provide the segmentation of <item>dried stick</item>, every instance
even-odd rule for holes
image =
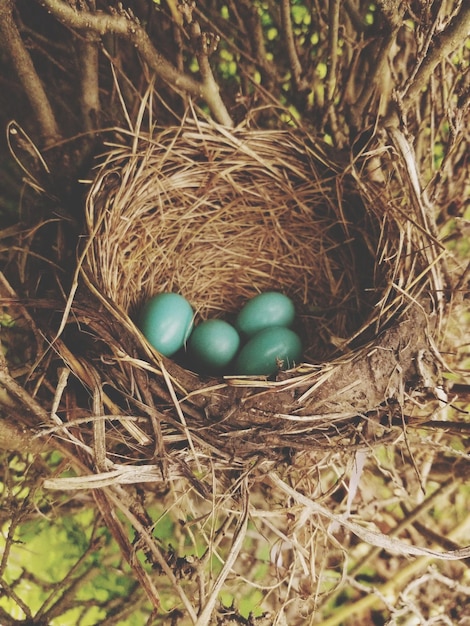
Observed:
[[[83,41],[79,39],[78,48],[80,59],[81,107],[85,130],[95,130],[99,125],[100,106],[99,91],[99,56],[98,43],[99,39],[95,33],[85,33]],[[93,2],[93,8],[95,8],[95,2]]]
[[[13,18],[13,0],[1,0],[0,5],[0,38],[7,53],[10,57],[16,72],[36,116],[40,131],[46,146],[54,143],[60,139],[60,133],[51,105],[35,69],[30,56],[25,47]]]
[[[191,38],[195,46],[197,59],[202,80],[202,86],[206,94],[205,98],[206,102],[215,101],[220,98],[219,88],[215,80],[209,60],[210,55],[215,51],[219,41],[219,37],[217,34],[202,32],[199,22],[193,19],[191,8],[186,12],[185,17],[188,21]],[[233,126],[231,119],[228,115],[223,115],[217,120],[228,126]]]
[[[330,0],[328,12],[328,46],[329,50],[328,59],[327,90],[327,100],[330,105],[333,101],[336,85],[336,78],[338,55],[339,12],[340,8],[339,0]]]
[[[404,111],[408,110],[416,101],[419,95],[427,86],[431,76],[439,62],[464,43],[465,39],[470,36],[470,2],[464,2],[459,13],[454,16],[447,28],[436,36],[427,54],[424,58],[415,76],[413,81],[407,88],[403,95],[402,104]]]
[[[359,615],[363,615],[372,608],[380,607],[383,603],[383,598],[396,598],[409,581],[418,577],[432,562],[432,556],[422,556],[411,561],[405,566],[397,572],[397,574],[386,582],[376,587],[371,587],[371,592],[363,596],[352,604],[348,604],[341,607],[333,615],[322,622],[322,626],[339,626],[352,614]],[[453,541],[459,540],[461,538],[467,536],[470,529],[470,517],[466,516],[458,526],[449,531],[448,538]],[[466,558],[464,554],[461,558]]]
[[[163,80],[177,91],[183,91],[195,97],[203,97],[217,122],[231,127],[233,123],[218,90],[211,81],[201,82],[189,75],[180,71],[159,52],[153,45],[147,33],[136,20],[124,15],[112,15],[104,13],[94,14],[87,12],[78,11],[61,0],[37,0],[44,7],[62,23],[70,28],[85,32],[93,32],[100,35],[111,34],[124,38],[134,45],[136,49],[150,68]]]
[[[280,7],[281,18],[283,33],[293,80],[297,92],[298,91],[303,91],[307,86],[306,82],[302,79],[303,70],[297,53],[293,31],[290,7],[290,0],[282,0]]]

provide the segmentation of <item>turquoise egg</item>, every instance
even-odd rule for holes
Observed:
[[[215,373],[223,371],[230,363],[234,358],[238,350],[240,343],[240,338],[236,329],[227,322],[219,319],[211,319],[201,323],[195,328],[190,337],[188,344],[188,353],[191,363],[198,372],[210,372]]]
[[[259,294],[248,301],[238,314],[236,321],[236,326],[241,332],[250,337],[265,328],[275,326],[284,326],[288,327],[293,323],[295,315],[295,309],[292,300],[280,292],[272,291]]]
[[[191,306],[184,297],[176,293],[165,292],[155,296],[145,303],[138,318],[138,326],[151,345],[164,356],[171,356],[183,347],[191,332],[193,321],[193,311]]]
[[[292,330],[283,326],[273,326],[262,330],[251,338],[240,351],[235,363],[235,373],[242,375],[263,375],[270,376],[280,369],[287,369],[299,363],[302,355],[302,345],[299,336]]]

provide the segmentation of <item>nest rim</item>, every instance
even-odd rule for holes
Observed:
[[[280,371],[275,378],[229,375],[216,377],[200,375],[187,369],[184,365],[161,355],[143,337],[132,314],[118,306],[96,281],[92,269],[96,259],[93,255],[95,240],[104,213],[96,212],[95,200],[100,189],[96,181],[104,181],[109,173],[109,164],[119,165],[121,157],[139,155],[139,141],[152,148],[159,142],[145,134],[130,134],[130,145],[124,132],[125,141],[116,148],[115,142],[100,165],[87,199],[88,238],[80,267],[80,273],[87,287],[130,338],[134,353],[126,357],[151,380],[150,388],[155,397],[151,402],[162,402],[167,408],[163,420],[169,421],[180,431],[181,440],[217,450],[217,441],[221,433],[226,438],[219,453],[222,458],[249,457],[265,448],[263,438],[268,431],[273,449],[282,449],[284,441],[295,449],[309,444],[304,439],[306,431],[328,425],[330,440],[343,440],[347,446],[363,445],[363,440],[349,436],[357,417],[377,408],[377,399],[385,389],[372,393],[370,400],[352,392],[336,402],[329,399],[327,394],[340,395],[345,391],[331,383],[336,378],[355,375],[354,368],[373,352],[398,350],[400,324],[406,327],[409,338],[418,327],[424,338],[413,342],[405,359],[408,374],[414,366],[416,352],[428,349],[427,336],[434,326],[428,324],[428,306],[439,279],[439,258],[428,231],[420,221],[419,211],[411,215],[403,209],[404,201],[414,197],[407,186],[406,172],[395,162],[393,194],[397,195],[397,183],[410,193],[408,197],[396,198],[382,193],[382,221],[404,220],[396,232],[396,248],[390,247],[386,240],[386,228],[381,229],[376,242],[380,262],[385,263],[387,282],[363,323],[346,337],[334,337],[334,350],[329,358],[305,361],[286,371]],[[364,173],[383,158],[394,160],[390,148],[379,148],[362,162],[356,159],[349,163],[347,171],[364,197],[377,200],[382,182],[364,180]],[[192,138],[199,133],[226,138],[253,133],[252,129],[236,129],[229,131],[213,122],[185,121]],[[333,174],[332,180],[342,175],[339,164],[328,159],[321,144],[316,156]],[[258,431],[259,437],[254,444],[240,434],[244,429],[250,432]],[[295,151],[312,139],[307,131],[302,131]],[[174,143],[185,128],[184,124],[169,131]],[[392,377],[389,387],[393,398],[398,384]],[[243,405],[243,411],[231,416],[233,405]],[[208,438],[204,434],[208,426],[216,429]],[[230,440],[234,430],[241,439]],[[122,355],[123,351],[118,345],[115,350]],[[376,340],[385,334],[384,343]],[[315,439],[310,446],[317,447]],[[277,135],[269,131],[270,138]]]

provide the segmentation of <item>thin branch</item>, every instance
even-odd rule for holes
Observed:
[[[339,14],[340,4],[339,0],[329,0],[328,33],[328,49],[329,47],[328,62],[327,89],[327,100],[330,105],[333,101],[336,85],[337,64],[338,58],[338,44],[339,22]]]
[[[81,113],[85,130],[95,130],[99,125],[98,121],[100,113],[98,67],[98,61],[99,53],[96,42],[87,39],[83,41],[79,41],[77,47],[80,66],[80,89]]]
[[[209,622],[221,590],[227,578],[232,571],[241,550],[246,534],[248,526],[248,514],[249,496],[246,484],[244,482],[243,487],[243,507],[242,514],[237,527],[234,532],[233,542],[229,554],[226,559],[222,569],[214,583],[209,597],[204,607],[199,615],[195,626],[206,626]]]
[[[366,22],[359,12],[357,8],[352,0],[344,0],[344,6],[351,22],[355,30],[359,33],[364,32],[370,30],[370,26]]]
[[[0,5],[0,39],[6,52],[10,57],[28,99],[37,118],[41,134],[46,145],[52,144],[59,140],[61,136],[51,105],[35,69],[30,56],[25,47],[13,18],[13,0],[1,0]]]
[[[287,53],[292,74],[293,83],[297,92],[305,90],[308,86],[306,82],[302,78],[303,70],[297,53],[293,31],[291,15],[290,0],[281,0],[280,10],[283,35],[285,42]]]
[[[219,35],[209,32],[203,32],[198,21],[193,18],[191,9],[189,9],[184,16],[188,23],[190,35],[192,41],[194,45],[203,87],[206,93],[205,99],[208,103],[208,99],[212,101],[220,99],[219,89],[214,77],[209,60],[210,55],[216,50],[220,39]],[[217,120],[228,126],[232,126],[232,121],[228,113]],[[223,114],[223,111],[218,112]]]
[[[81,97],[81,109],[85,130],[95,130],[99,125],[100,106],[99,91],[99,56],[98,43],[99,39],[95,33],[84,33],[84,40],[78,40],[78,50],[80,67]],[[89,3],[94,12],[96,6],[95,1]]]
[[[412,82],[403,95],[402,105],[404,111],[408,110],[415,102],[421,92],[427,87],[431,76],[439,62],[463,44],[466,38],[470,37],[470,2],[464,2],[459,13],[454,16],[447,28],[436,36],[427,54],[423,60]]]
[[[260,16],[256,8],[250,0],[238,0],[235,2],[229,2],[231,13],[235,16],[240,24],[241,37],[248,40],[251,53],[254,56],[249,56],[243,46],[241,48],[232,44],[234,51],[249,63],[258,66],[262,79],[262,85],[270,91],[274,89],[278,79],[276,66],[272,61],[268,59],[268,55],[262,26]]]
[[[380,97],[382,107],[387,109],[391,96],[393,86],[389,62],[392,50],[396,43],[397,33],[402,26],[402,22],[405,10],[404,4],[397,0],[381,0],[376,4],[379,10],[381,30],[383,34],[378,42],[368,48],[367,53],[369,60],[369,70],[363,81],[363,86],[360,96],[352,108],[352,113],[351,117],[356,128],[360,128],[364,120],[366,111],[370,104],[371,100],[375,94]]]
[[[153,45],[147,33],[136,20],[122,14],[91,13],[78,11],[61,0],[38,0],[39,3],[62,23],[69,27],[86,33],[91,31],[101,36],[111,33],[119,37],[123,37],[133,44],[148,66],[163,80],[177,91],[182,91],[197,98],[202,97],[209,107],[216,121],[229,126],[233,124],[218,89],[211,83],[198,81],[188,74],[182,73],[159,52]]]

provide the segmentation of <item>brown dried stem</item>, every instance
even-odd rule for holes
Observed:
[[[99,125],[100,110],[101,112],[99,93],[99,54],[98,45],[99,39],[95,33],[85,32],[83,40],[78,41],[78,46],[80,57],[81,106],[84,126],[85,130],[95,130]],[[94,0],[89,4],[93,10],[97,7]]]
[[[447,28],[436,36],[421,64],[411,84],[407,85],[403,95],[402,106],[405,111],[412,107],[420,93],[428,86],[431,77],[437,65],[447,56],[460,46],[470,35],[470,3],[463,2],[460,11],[452,19]]]
[[[302,77],[303,71],[297,52],[296,48],[291,16],[290,0],[282,0],[280,6],[280,10],[283,34],[292,75],[292,77],[296,91],[304,91],[308,86]]]
[[[328,44],[329,52],[327,82],[327,100],[330,105],[332,103],[335,91],[336,83],[337,66],[338,56],[338,42],[339,20],[339,14],[340,4],[339,0],[330,0],[329,5],[329,13]]]
[[[87,11],[78,11],[60,0],[39,0],[41,4],[61,22],[70,28],[83,32],[93,32],[100,35],[111,34],[124,38],[133,44],[144,60],[155,73],[178,92],[182,91],[197,98],[202,97],[206,102],[217,121],[228,126],[233,124],[218,89],[210,80],[198,81],[188,74],[181,72],[164,56],[154,47],[147,33],[138,22],[126,15],[117,14],[113,15],[104,13],[92,14]]]
[[[60,138],[60,132],[51,105],[36,71],[30,56],[25,47],[13,17],[13,0],[5,0],[0,3],[0,37],[4,48],[9,55],[27,97],[36,116],[40,131],[46,145],[54,144]]]

